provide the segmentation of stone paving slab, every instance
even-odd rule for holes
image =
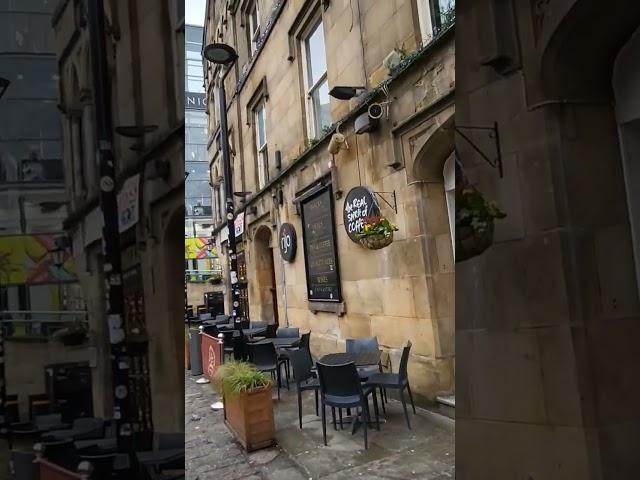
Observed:
[[[327,434],[328,446],[324,446],[320,418],[315,416],[312,391],[303,393],[303,429],[298,426],[297,402],[295,390],[281,389],[282,400],[278,401],[274,389],[274,398],[277,447],[246,454],[224,425],[222,411],[214,412],[209,405],[219,400],[210,385],[197,385],[194,378],[187,374],[186,389],[186,459],[188,479],[203,480],[216,477],[232,480],[318,480],[377,479],[396,480],[418,478],[426,480],[447,480],[455,477],[454,424],[453,420],[426,410],[418,409],[416,414],[410,413],[411,431],[407,427],[400,403],[392,400],[386,405],[387,414],[380,414],[386,419],[378,433],[373,426],[369,430],[369,448],[365,450],[361,428],[353,436],[347,423],[343,430],[334,430],[329,409],[327,409]]]

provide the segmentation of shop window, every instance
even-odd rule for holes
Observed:
[[[323,24],[320,17],[302,41],[305,90],[307,95],[307,111],[309,138],[317,138],[321,136],[323,128],[331,124],[331,119],[327,73]]]
[[[254,124],[256,143],[256,165],[257,171],[258,189],[260,190],[265,187],[268,180],[268,156],[267,143],[266,120],[266,110],[264,100],[258,104],[254,110]]]

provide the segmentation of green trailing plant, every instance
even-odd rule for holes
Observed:
[[[231,361],[220,366],[213,378],[213,386],[216,391],[224,396],[232,396],[251,391],[270,387],[271,383],[270,377],[266,374],[260,371],[252,364],[246,362],[236,361]]]
[[[320,136],[321,138],[327,135],[333,131],[334,130],[333,125],[327,125],[323,127],[320,133]]]
[[[482,194],[474,187],[468,185],[456,191],[456,210],[455,223],[456,229],[463,228],[471,228],[474,232],[483,233],[490,231],[493,227],[494,220],[505,218],[506,214],[497,207],[496,203],[487,201]]]
[[[309,148],[315,145],[319,142],[319,139],[314,137],[315,138],[310,138],[307,143]]]
[[[364,223],[362,231],[356,235],[359,238],[363,238],[375,235],[381,235],[386,238],[392,235],[394,231],[398,231],[398,228],[393,224],[384,216],[370,216],[363,219]]]

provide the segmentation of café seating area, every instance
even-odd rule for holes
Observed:
[[[277,400],[281,400],[281,389],[296,391],[298,426],[303,429],[303,406],[306,392],[313,392],[315,412],[322,426],[324,444],[328,445],[327,424],[331,423],[336,431],[349,424],[352,434],[362,429],[364,449],[368,448],[368,436],[371,428],[381,432],[385,427],[389,392],[394,391],[399,400],[407,430],[413,429],[408,403],[414,416],[416,411],[407,371],[407,367],[412,345],[408,340],[403,347],[400,361],[394,372],[383,370],[381,359],[382,353],[377,337],[346,339],[345,351],[330,353],[317,358],[313,357],[310,346],[312,339],[310,332],[301,334],[298,328],[280,327],[260,321],[234,323],[227,315],[219,315],[214,318],[205,317],[199,321],[198,331],[212,339],[222,338],[224,348],[223,363],[231,359],[247,361],[255,365],[257,369],[270,375]],[[326,417],[330,413],[330,422]]]
[[[134,478],[144,480],[176,480],[185,478],[184,465],[184,433],[156,433],[153,439],[145,442],[134,437],[134,451],[129,454],[118,451],[115,422],[95,417],[74,418],[70,423],[63,422],[62,414],[44,409],[30,409],[28,420],[10,423],[9,436],[11,447],[9,454],[11,478],[18,480],[61,480],[70,479],[113,480]],[[19,417],[19,412],[15,412],[14,419]]]

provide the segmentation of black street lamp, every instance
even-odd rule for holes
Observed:
[[[232,64],[237,60],[238,56],[234,49],[229,45],[218,43],[213,43],[204,48],[203,55],[209,62],[220,65],[224,68],[217,85],[218,95],[222,152],[223,174],[226,199],[226,215],[228,234],[228,251],[230,266],[229,270],[231,294],[231,316],[235,322],[240,322],[237,316],[239,305],[239,291],[237,287],[238,282],[236,244],[234,221],[235,217],[233,197],[234,197],[227,121],[226,99],[224,85],[224,80]]]

